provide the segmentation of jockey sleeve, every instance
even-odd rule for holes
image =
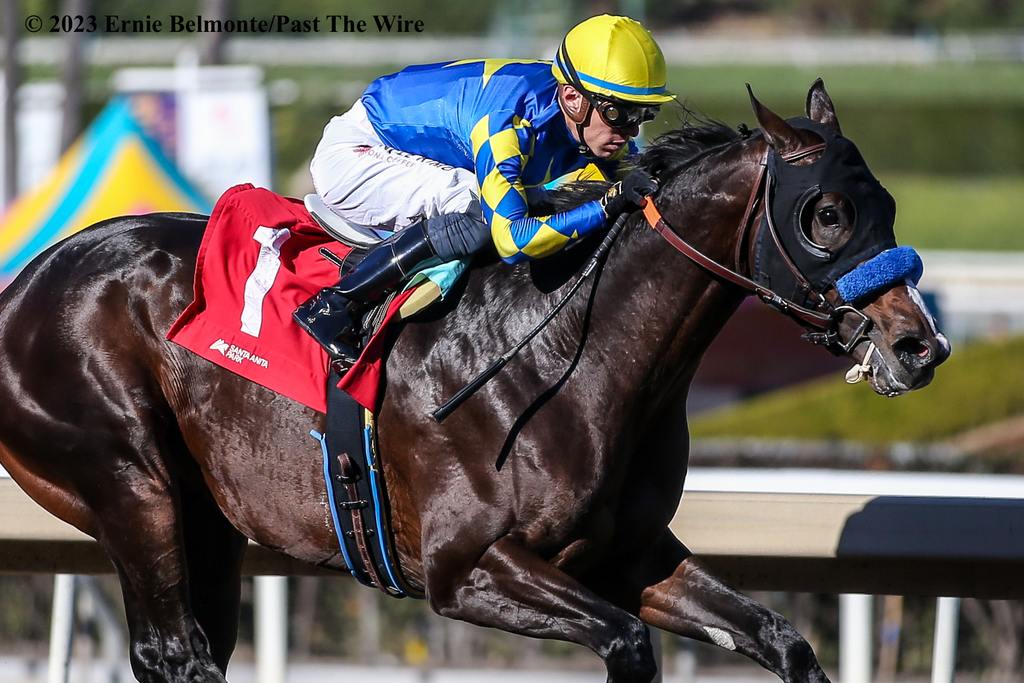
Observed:
[[[541,217],[530,216],[521,173],[534,148],[535,139],[530,122],[509,111],[500,111],[486,115],[477,122],[470,135],[475,161],[475,171],[480,185],[482,213],[490,226],[492,238],[500,256],[507,262],[514,263],[527,259],[548,256],[603,225],[605,221],[605,214],[598,201],[593,200],[565,212]]]

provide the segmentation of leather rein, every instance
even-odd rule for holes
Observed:
[[[771,176],[766,167],[770,146],[761,158],[759,173],[751,192],[744,215],[739,225],[737,245],[737,266],[759,201],[764,200],[768,226],[777,250],[804,290],[816,297],[820,307],[830,309],[826,311],[813,310],[800,305],[709,257],[683,239],[662,216],[651,197],[647,197],[643,212],[646,222],[673,247],[696,264],[713,275],[734,284],[785,314],[819,330],[804,335],[810,342],[831,348],[837,347],[847,354],[865,337],[872,322],[863,312],[849,305],[832,306],[821,292],[814,290],[786,253],[778,236],[767,206]],[[824,150],[825,144],[821,143],[801,148],[781,157],[788,162],[795,161]],[[849,314],[854,314],[860,318],[852,334],[847,339],[843,339],[838,327],[843,318]]]

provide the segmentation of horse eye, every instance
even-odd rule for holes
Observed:
[[[838,211],[834,208],[828,207],[830,208],[824,208],[818,211],[818,217],[820,224],[828,226],[835,226],[839,224],[840,218]]]

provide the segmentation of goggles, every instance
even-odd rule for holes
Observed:
[[[587,90],[584,86],[568,54],[564,38],[557,57],[559,67],[571,85],[586,98],[593,108],[597,110],[604,122],[611,127],[620,129],[638,126],[642,123],[655,119],[659,110],[659,105],[648,105],[626,102],[598,95]],[[582,133],[582,124],[578,124]]]
[[[590,101],[606,124],[613,128],[621,129],[630,128],[652,120],[656,117],[659,110],[658,106],[629,103],[603,98],[589,93],[585,93]]]

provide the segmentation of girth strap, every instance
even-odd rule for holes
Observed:
[[[328,384],[327,434],[310,433],[320,442],[328,504],[339,547],[347,569],[363,585],[375,587],[394,597],[423,597],[423,589],[410,583],[404,575],[398,562],[391,525],[387,493],[376,451],[376,437],[373,415],[336,387],[341,377],[332,371]]]
[[[360,492],[356,484],[362,479],[362,474],[352,458],[346,453],[341,453],[337,458],[339,466],[338,478],[348,495],[348,501],[342,503],[338,506],[350,512],[351,516],[352,530],[344,533],[350,534],[355,543],[363,564],[363,569],[369,576],[372,584],[387,593],[387,583],[382,577],[375,560],[371,555],[368,545],[371,534],[376,533],[374,529],[368,528],[363,523],[363,510],[369,507],[368,500],[360,498]]]

